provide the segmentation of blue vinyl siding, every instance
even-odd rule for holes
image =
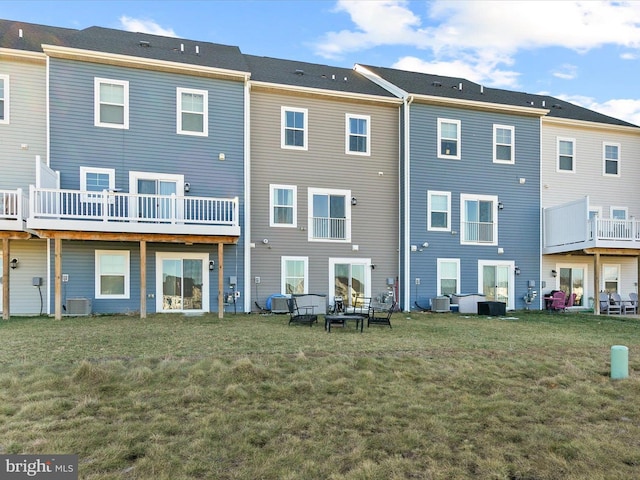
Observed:
[[[528,280],[535,280],[538,289],[540,254],[540,202],[539,198],[540,178],[540,118],[413,104],[411,108],[411,222],[410,245],[421,245],[428,241],[429,247],[417,252],[408,252],[411,266],[409,285],[412,305],[415,300],[425,306],[437,292],[437,258],[459,258],[461,269],[461,293],[478,293],[478,260],[513,261],[520,269],[521,275],[515,277],[514,308],[524,308],[522,297],[526,292]],[[461,194],[497,196],[505,208],[498,211],[498,245],[464,245],[460,244]],[[427,194],[427,190],[451,191],[451,232],[427,231]],[[461,160],[437,159],[437,118],[444,118],[461,121]],[[515,126],[515,165],[493,163],[493,124]],[[420,285],[415,285],[415,278],[420,278]],[[505,249],[503,254],[498,254],[498,248]],[[527,179],[523,185],[519,178]]]

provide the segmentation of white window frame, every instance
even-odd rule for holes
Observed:
[[[346,243],[351,242],[351,190],[326,189],[308,187],[308,241],[313,242]],[[318,238],[314,237],[314,222],[313,199],[314,195],[326,195],[345,196],[345,239],[325,238]]]
[[[281,106],[281,148],[284,149],[301,150],[305,151],[308,150],[308,109],[302,108]],[[286,113],[289,112],[304,113],[303,138],[303,146],[289,145],[286,144],[286,133],[287,129],[286,120]]]
[[[467,245],[496,246],[498,243],[498,225],[499,221],[498,214],[498,196],[467,194],[461,194],[460,199],[460,244]],[[493,230],[493,240],[490,242],[471,241],[465,240],[466,236],[466,225],[467,221],[466,216],[466,210],[465,205],[466,201],[483,201],[492,202]]]
[[[437,121],[437,158],[460,160],[461,158],[461,121],[452,119],[438,118]],[[457,155],[447,154],[443,154],[441,151],[441,146],[443,138],[442,135],[442,124],[453,124],[457,125],[457,138],[455,139],[457,146]]]
[[[177,134],[185,135],[208,137],[208,91],[206,90],[193,89],[178,87],[176,89],[176,105],[177,111],[176,116]],[[183,129],[182,120],[182,113],[201,114],[203,118],[203,131],[201,132],[186,130]],[[182,103],[182,94],[189,94],[203,96],[203,112],[194,112],[184,111]]]
[[[304,270],[303,275],[304,288],[302,293],[307,294],[309,286],[308,287],[309,281],[308,262],[308,257],[304,256],[281,256],[281,294],[288,295],[286,291],[286,274],[285,276],[287,262],[292,261],[299,261],[303,262],[303,266]]]
[[[620,177],[621,175],[620,169],[621,165],[620,159],[621,157],[621,146],[619,143],[609,142],[603,142],[602,153],[603,151],[603,176],[612,177]],[[606,151],[607,147],[616,147],[618,156],[617,159],[611,159],[606,157]],[[616,163],[616,174],[606,173],[606,165],[608,161]]]
[[[80,191],[87,191],[87,186],[86,177],[88,173],[105,174],[109,176],[109,185],[107,189],[113,191],[115,188],[115,169],[80,166]],[[100,203],[101,201],[102,193],[98,191],[99,195],[96,195],[89,193],[82,195],[82,201]],[[108,199],[111,204],[116,200],[112,197]]]
[[[349,155],[370,156],[371,154],[371,117],[367,115],[346,114],[345,121],[345,153]],[[351,136],[361,137],[365,135],[366,151],[364,152],[350,150],[350,140]],[[355,133],[350,131],[350,119],[362,120],[366,120],[366,133],[363,135]]]
[[[127,81],[110,79],[95,77],[94,80],[94,125],[98,127],[121,129],[129,129],[129,82]],[[100,114],[100,106],[102,103],[100,97],[100,86],[103,84],[110,84],[123,86],[124,91],[123,94],[124,98],[123,111],[123,124],[106,123],[101,121]]]
[[[329,304],[335,304],[335,268],[336,264],[348,264],[351,268],[355,265],[362,265],[364,272],[364,297],[370,298],[372,295],[372,277],[371,258],[337,257],[329,257],[329,264],[328,272],[329,276]],[[345,301],[345,305],[348,305],[348,299],[342,299]]]
[[[297,186],[293,185],[271,184],[269,187],[269,195],[270,227],[285,228],[297,228]],[[292,219],[292,223],[276,223],[274,208],[282,205],[276,205],[274,196],[275,190],[292,190],[293,205],[291,207],[293,211]]]
[[[191,313],[206,312],[210,311],[210,289],[209,285],[210,273],[208,267],[210,259],[209,253],[176,251],[177,252],[156,252],[156,289],[155,293],[156,301],[156,313],[174,313],[187,312]],[[163,271],[162,267],[164,259],[193,260],[201,260],[203,264],[202,309],[187,309],[163,310]]]
[[[616,220],[626,220],[629,218],[628,215],[628,207],[610,206],[609,213],[609,218],[612,219],[617,219],[613,216],[615,211],[619,211],[624,212],[624,218],[619,218]]]
[[[131,273],[130,266],[130,250],[95,250],[95,299],[130,299],[130,277]],[[124,288],[124,293],[116,295],[106,295],[101,293],[101,281],[100,260],[102,255],[117,255],[125,257]]]
[[[441,281],[443,280],[442,273],[441,265],[445,263],[456,263],[456,294],[461,294],[460,282],[461,278],[460,259],[458,258],[437,258],[437,295],[440,296],[442,295],[442,286]]]
[[[560,173],[576,173],[576,140],[573,138],[557,137],[556,148],[556,171]],[[560,159],[561,155],[560,150],[560,142],[569,142],[573,145],[572,152],[572,170],[560,169]],[[561,156],[566,156],[565,154]]]
[[[2,99],[4,102],[4,118],[0,120],[0,124],[10,124],[10,79],[9,75],[0,75],[0,80],[2,80],[4,84],[4,94]]]
[[[493,163],[510,164],[515,164],[515,127],[506,125],[494,124],[493,127]],[[498,142],[497,136],[498,130],[506,130],[510,131],[511,135],[511,143],[509,144]],[[510,147],[510,151],[511,155],[509,160],[498,159],[497,154],[498,146],[506,146]]]
[[[616,279],[615,279],[617,286],[616,291],[620,292],[619,291],[621,284],[621,264],[610,264],[609,263],[601,265],[601,280],[600,291],[606,291],[606,283],[607,279],[605,275],[605,271],[607,268],[616,269]]]
[[[441,191],[436,191],[429,190],[427,193],[427,231],[444,231],[448,232],[451,231],[451,192]],[[447,223],[446,227],[436,227],[432,226],[432,214],[434,211],[432,208],[432,196],[447,196]],[[440,212],[437,209],[436,212]]]

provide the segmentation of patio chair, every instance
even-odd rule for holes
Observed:
[[[620,314],[625,313],[624,308],[625,306],[620,295],[616,292],[610,294],[610,300],[609,313],[616,313]]]
[[[389,326],[391,329],[391,317],[396,307],[396,302],[393,302],[388,309],[382,308],[376,309],[376,307],[371,307],[369,315],[367,319],[367,328],[371,325],[378,325]]]
[[[576,293],[573,293],[568,296],[567,296],[565,308],[569,308],[574,306],[577,295]]]
[[[550,305],[549,306],[549,310],[552,312],[556,312],[565,311],[566,307],[566,295],[564,291],[557,291],[553,293]]]
[[[605,292],[600,292],[599,297],[600,313],[613,314],[611,313],[619,314],[621,313],[621,309],[619,305],[612,304],[610,300],[609,294]]]
[[[319,320],[316,314],[309,314],[307,313],[301,314],[299,309],[295,298],[288,298],[287,303],[290,316],[289,325],[293,323],[296,324],[309,324],[310,327]]]
[[[629,300],[627,303],[627,310],[634,315],[637,314],[638,308],[638,294],[634,292],[633,292],[629,294]]]
[[[257,301],[253,302],[258,310],[258,313],[261,315],[270,315],[272,314],[271,310],[270,310],[259,305]]]

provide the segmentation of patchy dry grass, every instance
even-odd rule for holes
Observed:
[[[640,478],[640,359],[640,320],[579,314],[554,315],[520,312],[510,319],[441,314],[394,314],[393,329],[373,327],[361,334],[352,327],[325,333],[321,326],[288,326],[284,316],[237,315],[220,320],[213,316],[156,315],[145,320],[116,316],[63,319],[13,319],[0,325],[0,453],[78,453],[81,479],[445,479],[607,479]],[[619,381],[609,380],[609,348],[618,343],[630,348],[630,379]]]

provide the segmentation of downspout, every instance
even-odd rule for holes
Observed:
[[[403,299],[404,311],[409,312],[411,308],[410,303],[410,227],[410,152],[411,148],[410,141],[410,106],[414,99],[414,95],[408,95],[403,97],[404,107],[404,156],[403,161],[404,173],[403,177],[399,181],[404,183],[404,196],[403,200],[404,206],[404,212],[400,212],[404,222],[404,228],[405,232],[404,239],[404,244],[402,249],[404,258],[402,260],[404,263],[404,277],[403,281],[404,287],[404,297]]]
[[[245,76],[244,97],[244,208],[244,221],[245,225],[244,232],[244,270],[245,274],[244,283],[244,312],[249,313],[251,312],[251,232],[251,183],[251,166],[250,143],[250,92],[249,75]]]
[[[46,69],[45,80],[46,90],[45,94],[46,110],[46,165],[50,167],[50,92],[50,58],[48,54],[46,57]],[[47,315],[51,315],[51,280],[52,276],[51,265],[52,260],[51,255],[51,239],[48,238],[45,240],[46,244],[47,271],[46,294],[46,311]],[[32,200],[30,198],[30,206]],[[30,211],[28,215],[32,215]]]

